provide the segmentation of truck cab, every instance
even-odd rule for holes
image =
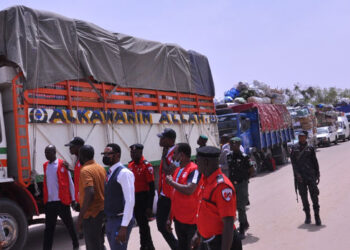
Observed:
[[[218,116],[218,126],[220,138],[223,134],[227,134],[233,137],[240,137],[242,141],[242,145],[245,153],[249,154],[251,149],[253,145],[254,135],[253,137],[254,132],[251,125],[251,121],[252,117],[246,113],[234,113],[228,114]]]

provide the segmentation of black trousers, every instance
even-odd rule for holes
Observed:
[[[104,250],[104,235],[103,224],[105,216],[103,211],[102,211],[95,217],[90,217],[86,219],[83,219],[83,231],[85,240],[86,248],[88,250]]]
[[[204,243],[204,242],[201,243],[200,250],[221,250],[222,235],[216,235],[214,239],[208,243]],[[242,250],[242,243],[238,236],[238,234],[236,230],[234,232],[233,241],[230,250]]]
[[[72,217],[70,207],[61,203],[60,201],[50,202],[46,203],[45,210],[45,226],[44,235],[43,250],[52,250],[53,240],[57,219],[57,216],[59,216],[65,225],[73,242],[73,248],[79,247],[79,244]]]
[[[168,198],[164,196],[160,195],[158,199],[157,206],[157,211],[156,218],[158,231],[162,234],[164,238],[172,250],[176,250],[178,245],[178,242],[173,233],[168,231],[167,228],[167,221],[169,217],[171,206],[171,200]]]
[[[297,185],[302,202],[304,211],[306,212],[310,212],[310,207],[308,199],[308,190],[313,204],[313,208],[315,212],[319,212],[319,207],[320,209],[318,196],[319,194],[319,190],[315,181],[310,180],[308,181],[304,180],[306,181],[304,181],[300,183],[298,181]]]
[[[178,250],[191,250],[191,241],[194,235],[197,230],[196,224],[185,224],[178,221],[177,222],[176,218],[174,219],[175,229],[178,239]]]
[[[146,213],[148,202],[148,192],[139,192],[135,193],[135,203],[134,212],[135,218],[139,227],[141,249],[154,249],[154,246],[152,240],[148,219]]]

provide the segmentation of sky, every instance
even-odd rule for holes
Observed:
[[[187,50],[194,50],[208,57],[215,85],[217,97],[222,97],[224,92],[234,86],[240,81],[250,82],[257,80],[267,83],[272,87],[283,88],[291,87],[296,83],[306,86],[350,88],[350,0],[215,0],[127,0],[123,1],[115,0],[62,0],[58,1],[36,0],[0,0],[0,10],[15,5],[24,5],[31,8],[50,11],[69,17],[94,23],[107,30],[165,43],[175,43]]]

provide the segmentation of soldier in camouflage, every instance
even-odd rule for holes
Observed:
[[[303,131],[298,135],[299,143],[293,146],[291,152],[291,160],[293,168],[296,187],[299,192],[302,202],[304,211],[306,216],[305,220],[305,224],[310,224],[311,222],[310,208],[308,198],[308,190],[310,195],[313,205],[315,220],[316,225],[321,226],[321,221],[319,213],[319,208],[320,210],[318,195],[319,197],[319,192],[318,185],[320,180],[320,176],[319,165],[316,156],[315,149],[311,146],[307,144],[307,131]]]

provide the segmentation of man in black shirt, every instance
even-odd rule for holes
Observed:
[[[229,178],[234,186],[236,191],[237,207],[239,223],[240,223],[239,232],[241,239],[245,239],[245,231],[249,228],[249,224],[247,219],[246,210],[246,206],[248,202],[248,182],[252,168],[252,165],[249,156],[244,153],[240,150],[241,143],[241,139],[239,137],[235,137],[230,140],[230,146],[232,151],[227,157],[228,166],[229,170]]]

